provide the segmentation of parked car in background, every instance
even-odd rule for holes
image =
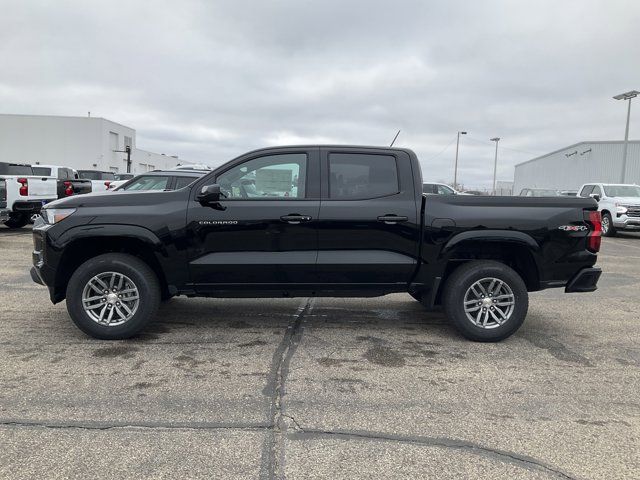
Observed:
[[[98,192],[107,191],[111,182],[115,181],[115,174],[112,172],[101,171],[95,170],[78,170],[79,178],[91,180],[92,186],[92,192]]]
[[[31,165],[23,164],[0,162],[0,180],[4,180],[4,192],[6,207],[9,211],[9,216],[4,222],[8,228],[20,228],[28,223],[32,215],[38,214],[44,204],[57,199],[57,186],[55,177],[34,175]]]
[[[560,196],[577,196],[578,192],[577,190],[562,190],[558,192]]]
[[[529,188],[525,188],[520,191],[520,196],[533,197],[555,197],[559,196],[558,191],[551,189]]]
[[[192,183],[197,179],[209,172],[200,170],[186,170],[182,171],[171,170],[167,171],[154,171],[139,175],[128,181],[116,188],[117,191],[149,191],[153,190],[158,191],[178,190]]]
[[[204,164],[192,164],[188,165],[180,165],[170,170],[203,170],[210,171],[213,169],[209,166]]]
[[[640,186],[633,184],[614,184],[590,183],[582,186],[579,191],[579,197],[593,197],[598,203],[598,209],[601,213],[602,217],[602,234],[605,236],[614,236],[618,230],[640,230]]]
[[[92,189],[92,182],[87,179],[80,179],[77,172],[73,169],[69,167],[50,165],[31,165],[35,175],[51,176],[57,179],[57,198],[63,198],[68,196],[91,193]]]
[[[448,185],[440,183],[423,183],[422,189],[422,193],[432,195],[432,194],[439,195],[456,195],[461,194],[453,188]]]
[[[5,221],[9,219],[9,210],[6,208],[7,204],[6,202],[7,198],[6,184],[6,180],[0,178],[0,223],[4,223]]]
[[[134,178],[135,174],[131,173],[114,173],[115,181],[127,181],[133,178]]]

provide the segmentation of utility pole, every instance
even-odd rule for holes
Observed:
[[[453,185],[454,189],[457,189],[457,175],[458,163],[459,147],[460,135],[465,135],[468,133],[465,131],[459,131],[457,132],[456,153],[455,157],[454,176],[454,180]]]
[[[627,118],[626,120],[625,137],[623,151],[622,166],[621,175],[620,179],[621,183],[625,183],[626,177],[627,154],[628,152],[628,139],[630,118],[631,100],[640,94],[638,91],[633,90],[628,92],[614,96],[613,98],[617,100],[627,100],[628,102]]]
[[[120,153],[127,153],[127,173],[131,173],[131,147],[127,145],[126,147],[125,145],[125,150],[113,150],[113,152]]]
[[[495,155],[494,162],[493,183],[493,196],[497,195],[496,194],[496,186],[497,166],[498,144],[499,140],[500,142],[500,137],[495,137],[490,139],[490,141],[494,141],[495,143]]]

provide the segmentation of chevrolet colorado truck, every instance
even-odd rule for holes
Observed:
[[[463,336],[476,341],[497,341],[512,335],[526,319],[529,291],[562,287],[567,292],[593,292],[602,271],[594,266],[599,249],[601,221],[595,200],[588,198],[528,198],[422,194],[421,166],[415,154],[409,149],[343,146],[269,147],[242,155],[184,187],[171,191],[124,191],[117,195],[92,195],[66,198],[47,205],[33,229],[33,281],[47,286],[53,303],[65,300],[72,321],[86,333],[100,339],[122,339],[136,335],[152,319],[161,301],[176,295],[217,297],[378,296],[405,291],[429,309],[441,304],[446,315]]]
[[[26,225],[32,216],[39,213],[43,205],[56,199],[56,181],[53,177],[36,175],[30,165],[4,162],[0,162],[0,180],[4,180],[4,195],[9,216],[3,221],[8,228],[20,228]]]
[[[92,189],[92,184],[91,180],[85,179],[80,179],[78,173],[73,169],[69,167],[50,165],[42,165],[31,165],[35,175],[40,175],[51,176],[57,179],[57,198],[64,198],[70,196],[91,193]]]

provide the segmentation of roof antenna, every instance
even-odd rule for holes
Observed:
[[[393,140],[390,145],[390,147],[392,147],[399,135],[401,131],[402,130],[398,130],[398,131],[393,139]]]

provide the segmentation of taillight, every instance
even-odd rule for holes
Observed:
[[[584,210],[584,219],[590,224],[592,228],[589,233],[587,237],[587,249],[592,252],[596,253],[600,250],[601,244],[602,225],[601,220],[601,213],[598,211],[588,211]]]
[[[111,181],[105,181],[104,184],[105,185],[108,190],[111,183]]]
[[[19,195],[22,196],[28,196],[28,179],[26,178],[19,178],[18,177],[17,182],[21,184],[20,188],[19,189]]]
[[[72,182],[68,181],[64,181],[63,183],[65,187],[65,196],[72,196],[73,194],[73,187]]]

